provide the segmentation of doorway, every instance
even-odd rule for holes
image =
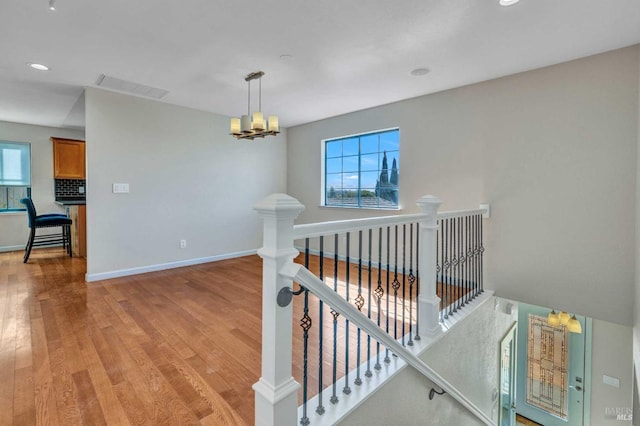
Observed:
[[[517,413],[538,423],[550,426],[583,425],[588,414],[587,392],[590,375],[590,347],[587,343],[587,338],[590,334],[590,322],[584,317],[575,315],[582,327],[582,333],[567,332],[566,327],[550,327],[545,321],[551,309],[520,303],[518,310],[516,409]]]
[[[500,363],[499,408],[499,426],[516,426],[516,412],[515,408],[516,386],[517,351],[517,323],[514,323],[501,342],[500,351]]]

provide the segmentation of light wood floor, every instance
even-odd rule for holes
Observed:
[[[84,283],[85,260],[63,256],[61,249],[40,249],[33,252],[28,264],[22,264],[22,252],[0,253],[0,425],[102,425],[158,425],[162,424],[249,425],[254,424],[254,394],[251,387],[260,377],[261,329],[261,259],[254,256],[92,283]],[[318,302],[312,298],[309,312],[315,324],[310,331],[308,389],[309,399],[317,393],[319,380],[318,337]],[[357,329],[351,325],[349,332],[350,357],[347,364],[343,350],[347,340],[343,329],[339,330],[336,372],[338,379],[357,365],[356,351]],[[302,333],[298,322],[302,315],[302,296],[294,299],[294,321],[293,376],[302,384]],[[324,306],[323,387],[331,382],[333,371],[332,323],[329,309]],[[406,333],[410,316],[415,319],[415,308],[391,296],[389,311],[399,316],[404,312]],[[351,301],[357,296],[357,269],[351,267]],[[360,363],[366,361],[367,345],[363,334]],[[390,321],[390,330],[402,331],[402,321]],[[345,292],[345,270],[339,272],[339,287]],[[332,262],[325,262],[325,272],[333,271]],[[377,280],[377,270],[372,270],[373,289]],[[317,258],[312,258],[311,270],[317,269]],[[366,283],[362,296],[369,298]],[[375,306],[371,314],[374,321],[377,313]],[[375,355],[375,341],[369,350]],[[382,281],[386,284],[386,275],[382,271]],[[369,276],[364,271],[363,284]],[[382,310],[387,311],[384,298]]]
[[[22,264],[22,252],[0,253],[0,425],[128,425],[167,425],[188,424],[237,425],[254,423],[253,393],[251,386],[260,376],[261,329],[260,259],[256,256],[88,284],[84,283],[85,265],[84,260],[62,256],[59,249],[34,250],[28,264]]]

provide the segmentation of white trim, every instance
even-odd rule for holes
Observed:
[[[198,258],[184,260],[153,265],[104,272],[85,275],[85,281],[90,282],[104,280],[114,278],[145,273],[176,268],[212,262],[251,255],[257,253],[257,249],[252,249],[233,253],[229,253],[213,256]]]
[[[369,218],[355,219],[307,224],[294,225],[294,238],[295,240],[333,234],[340,233],[351,232],[373,228],[412,223],[418,222],[428,217],[423,214],[410,214],[406,215],[393,215]]]
[[[14,246],[8,246],[0,247],[0,252],[22,251],[24,251],[25,247],[25,245],[18,245]]]
[[[313,223],[294,225],[294,239],[298,240],[306,238],[318,237],[322,235],[328,235],[339,233],[353,232],[372,228],[414,223],[426,219],[428,215],[421,213],[416,214],[394,215],[364,218]],[[479,209],[459,210],[455,211],[439,212],[437,216],[439,220],[458,217],[463,217],[473,215],[488,215],[490,208],[490,204],[481,204]]]

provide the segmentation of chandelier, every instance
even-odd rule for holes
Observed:
[[[248,104],[247,115],[242,115],[241,118],[231,118],[230,127],[230,134],[239,139],[247,139],[252,140],[257,137],[262,138],[266,136],[273,136],[279,133],[278,117],[275,115],[268,116],[266,124],[261,109],[261,79],[265,73],[261,71],[257,71],[247,75],[245,78],[248,84]],[[259,104],[258,111],[251,114],[251,81],[258,79],[259,87]]]
[[[547,323],[551,326],[558,327],[562,325],[566,327],[569,332],[576,333],[582,333],[582,329],[581,325],[579,321],[574,314],[572,317],[569,313],[563,311],[556,313],[553,309],[549,314],[547,318]]]

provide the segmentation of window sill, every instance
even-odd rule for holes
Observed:
[[[0,216],[22,216],[26,215],[26,211],[0,211]]]
[[[348,206],[326,205],[318,205],[319,208],[336,209],[358,210],[371,211],[383,211],[398,212],[403,211],[401,207],[394,208],[374,207],[366,207]]]

